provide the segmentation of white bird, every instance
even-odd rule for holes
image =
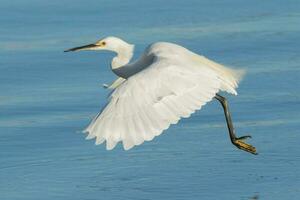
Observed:
[[[238,148],[254,154],[256,154],[256,148],[242,141],[250,136],[236,137],[228,108],[228,104],[225,98],[218,94],[219,91],[224,91],[232,94],[237,95],[236,89],[242,76],[241,71],[230,69],[193,52],[181,46],[172,43],[162,42],[154,43],[147,47],[144,52],[136,61],[129,63],[133,56],[134,50],[134,45],[128,43],[117,37],[107,37],[100,40],[95,43],[66,50],[65,52],[84,50],[107,50],[115,52],[117,55],[112,59],[111,66],[112,71],[119,77],[116,81],[109,86],[104,86],[113,89],[107,104],[103,109],[92,121],[84,131],[88,134],[87,139],[96,138],[96,144],[100,144],[106,141],[106,146],[107,150],[113,149],[118,142],[122,142],[125,150],[127,150],[146,141],[151,141],[154,137],[159,135],[172,124],[176,124],[181,118],[188,118],[193,113],[214,98],[222,104],[224,111],[231,141]]]

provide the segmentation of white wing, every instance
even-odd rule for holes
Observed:
[[[122,141],[124,149],[127,150],[146,141],[151,141],[154,137],[159,135],[172,124],[176,124],[182,117],[186,118],[212,99],[219,90],[224,90],[231,93],[236,94],[235,88],[237,87],[238,79],[235,72],[196,54],[189,54],[184,56],[168,55],[164,55],[157,53],[153,62],[149,67],[130,77],[118,87],[115,90],[110,97],[110,101],[100,114],[94,118],[94,119],[85,131],[89,133],[86,139],[91,139],[96,137],[96,144],[100,144],[106,141],[106,147],[108,150],[113,149],[118,142]]]

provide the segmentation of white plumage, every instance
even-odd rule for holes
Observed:
[[[118,142],[122,142],[125,150],[129,149],[136,145],[140,145],[145,141],[149,141],[160,134],[172,124],[176,124],[181,118],[186,118],[214,98],[217,92],[224,91],[236,95],[236,89],[242,74],[241,71],[227,68],[202,56],[196,54],[176,44],[161,42],[150,45],[140,57],[139,59],[131,64],[128,63],[132,57],[134,46],[129,44],[118,38],[112,37],[108,37],[93,44],[67,50],[72,51],[86,49],[98,50],[103,49],[115,51],[118,55],[113,59],[112,66],[112,71],[122,78],[113,86],[114,90],[110,96],[109,101],[105,108],[91,122],[84,132],[88,133],[87,139],[96,138],[96,144],[100,144],[106,141],[106,148],[109,150],[114,148]]]

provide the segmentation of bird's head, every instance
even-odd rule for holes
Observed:
[[[121,39],[116,37],[110,36],[97,41],[97,42],[90,44],[82,46],[72,48],[64,51],[65,52],[75,51],[88,50],[106,50],[116,52],[118,53],[124,49],[130,48],[130,47],[134,45],[129,44]]]

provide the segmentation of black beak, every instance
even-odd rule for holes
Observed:
[[[92,49],[98,46],[99,45],[93,44],[90,44],[82,46],[69,49],[64,51],[65,52],[75,51],[82,50],[87,50]]]

